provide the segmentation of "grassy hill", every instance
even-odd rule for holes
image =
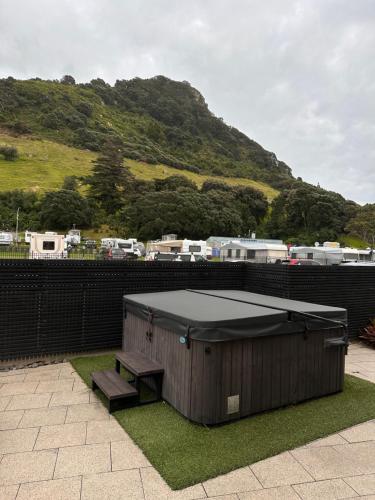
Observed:
[[[0,145],[7,145],[16,147],[20,154],[20,158],[15,161],[6,161],[0,157],[0,190],[4,191],[16,189],[24,189],[39,192],[61,188],[65,176],[75,175],[80,176],[88,176],[92,167],[92,161],[96,158],[97,153],[68,146],[49,140],[23,136],[14,137],[3,131],[0,135]],[[217,177],[174,168],[163,164],[150,164],[130,159],[124,160],[136,177],[144,180],[161,179],[177,174],[186,176],[200,186],[207,179],[219,179],[231,185],[246,185],[261,190],[270,201],[278,194],[277,190],[264,183],[245,178],[224,177]]]
[[[177,82],[159,76],[143,80],[139,78],[117,81],[113,87],[98,78],[86,84],[66,84],[55,81],[45,81],[38,79],[23,81],[10,78],[0,80],[0,128],[14,133],[31,135],[35,138],[42,139],[85,150],[98,151],[104,142],[110,138],[121,142],[128,158],[152,165],[161,164],[190,171],[197,174],[245,178],[265,183],[276,189],[284,188],[294,182],[290,168],[268,151],[236,129],[227,125],[210,111],[202,95],[187,82]],[[37,178],[34,185],[42,185],[43,179]]]

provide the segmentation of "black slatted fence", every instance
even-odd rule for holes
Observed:
[[[188,288],[243,289],[246,277],[243,264],[153,262],[40,260],[0,260],[0,360],[22,357],[113,348],[121,346],[122,332],[122,298],[124,294],[132,293],[173,290]]]
[[[20,260],[0,259],[0,360],[120,347],[122,335],[122,298],[124,294],[193,288],[202,289],[240,289],[287,298],[343,307],[348,310],[350,333],[354,338],[371,317],[375,317],[375,267],[357,266],[300,266],[290,267],[281,265],[236,263],[197,263],[60,260]]]
[[[358,336],[360,329],[366,325],[370,318],[375,318],[375,266],[297,266],[269,265],[256,265],[248,264],[247,269],[245,289],[248,291],[326,305],[346,308],[348,312],[349,328],[349,333],[352,338]]]

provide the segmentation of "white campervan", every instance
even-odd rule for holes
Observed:
[[[147,251],[146,260],[154,260],[156,254],[160,253],[181,254],[188,254],[201,257],[206,259],[207,255],[207,245],[206,241],[202,240],[192,240],[184,239],[182,240],[164,240],[152,241],[148,242],[147,247]]]
[[[13,242],[13,233],[9,232],[0,232],[0,245],[11,245]]]
[[[31,235],[30,240],[29,257],[32,259],[63,259],[68,257],[68,254],[66,248],[65,236],[47,232],[43,234],[33,233]]]
[[[128,239],[114,238],[102,238],[101,241],[101,245],[106,248],[121,249],[129,256],[140,256],[141,252],[134,246],[137,245],[137,239],[133,238]]]

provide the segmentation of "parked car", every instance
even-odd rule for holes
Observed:
[[[100,248],[99,251],[97,259],[110,260],[124,260],[129,259],[127,255],[122,249],[118,248]]]
[[[84,240],[83,243],[84,247],[89,248],[95,249],[97,247],[97,243],[96,240],[91,240],[87,239],[89,240]]]
[[[312,259],[289,259],[287,260],[283,260],[281,263],[285,265],[292,266],[309,265],[307,266],[321,265],[320,262],[317,261]]]
[[[162,261],[187,262],[201,262],[206,260],[203,256],[199,255],[195,255],[191,253],[182,253],[160,252],[156,252],[154,255],[152,260],[158,261]]]

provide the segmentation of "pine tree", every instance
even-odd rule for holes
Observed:
[[[90,186],[89,196],[96,201],[107,213],[114,213],[123,206],[124,200],[124,196],[129,188],[133,177],[128,168],[123,163],[123,153],[121,147],[117,144],[111,142],[106,144],[103,148],[101,153],[98,158],[94,161],[94,166],[92,171],[92,175],[88,178],[87,182]]]

